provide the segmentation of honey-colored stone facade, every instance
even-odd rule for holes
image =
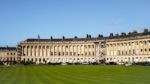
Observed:
[[[0,47],[0,61],[4,62],[4,64],[12,64],[17,61],[19,60],[19,56],[17,55],[17,51],[15,47]]]
[[[113,36],[113,34],[111,34],[107,37],[103,37],[102,35],[98,35],[100,36],[94,38],[89,35],[88,34],[86,38],[76,38],[78,37],[72,38],[66,38],[64,37],[60,39],[53,39],[52,37],[49,39],[40,39],[40,37],[33,39],[27,39],[21,42],[17,45],[17,47],[16,51],[8,51],[11,53],[15,53],[13,57],[15,57],[13,59],[21,61],[32,61],[38,64],[41,63],[89,63],[98,62],[96,63],[104,62],[108,63],[112,62],[119,63],[126,63],[145,62],[150,62],[150,33],[146,28],[143,33],[132,32],[127,35],[124,32],[120,35]],[[7,51],[6,52],[2,51],[1,53],[0,51],[0,57],[6,59],[7,59],[11,58]]]
[[[88,62],[98,62],[104,58],[101,54],[102,52],[100,47],[99,44],[100,41],[93,41],[89,40],[91,41],[59,41],[39,42],[41,41],[31,42],[25,41],[21,43],[21,60],[28,61],[32,61],[37,63],[49,63],[47,62],[56,63],[66,63],[66,62],[70,63],[74,63],[79,62],[79,63]]]
[[[146,35],[142,36],[138,36],[127,38],[128,37],[116,39],[107,39],[106,42],[106,52],[107,50],[106,58],[106,62],[121,62],[119,63],[123,62],[126,63],[141,62],[149,62],[150,60],[150,35]]]

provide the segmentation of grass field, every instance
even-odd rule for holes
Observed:
[[[150,67],[134,66],[127,67],[123,66],[13,66],[9,67],[0,67],[0,84],[150,84]]]

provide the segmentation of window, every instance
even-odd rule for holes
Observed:
[[[120,55],[120,51],[118,49],[118,55]]]
[[[41,62],[41,58],[39,58],[39,62]]]
[[[33,61],[33,58],[30,60]]]
[[[70,52],[70,56],[72,56],[72,52]]]
[[[60,54],[61,56],[60,51],[58,55],[60,56]]]
[[[92,46],[88,45],[89,48]]]
[[[53,55],[53,52],[51,52],[51,55]]]
[[[126,56],[128,54],[126,50]]]
[[[135,50],[133,50],[133,54],[135,54]]]
[[[94,45],[91,46],[94,48]]]
[[[122,55],[124,55],[124,52],[122,50]]]
[[[129,50],[129,54],[131,54],[131,50]]]
[[[74,55],[72,56],[75,56],[75,52],[71,53]]]
[[[148,42],[144,41],[144,45],[145,44]]]
[[[85,52],[85,57],[87,54],[87,52]]]
[[[54,55],[57,55],[57,52],[54,52]]]
[[[94,53],[93,51],[93,55],[94,57]]]
[[[66,55],[68,55],[68,52],[66,52]]]
[[[86,48],[87,48],[87,45],[83,46]]]
[[[108,43],[107,46],[108,47],[109,47]]]
[[[90,55],[91,55],[90,51],[89,54]]]
[[[131,45],[130,41],[129,44],[128,42],[129,46]]]
[[[68,46],[65,47],[68,48]]]

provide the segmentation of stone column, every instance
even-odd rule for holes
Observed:
[[[44,56],[48,55],[47,54],[47,46],[45,46],[44,49]]]
[[[29,46],[27,44],[26,49],[26,56],[28,56],[28,50]]]
[[[32,47],[30,45],[29,50],[29,56],[33,55],[32,54]]]
[[[53,46],[53,56],[55,56],[55,46]]]
[[[30,56],[30,46],[28,46],[28,56]]]
[[[51,56],[51,46],[49,46],[49,52],[48,50],[49,55],[47,56]]]
[[[89,56],[89,45],[87,45],[87,56]]]
[[[76,45],[76,56],[78,56],[78,45]]]
[[[83,43],[83,61],[85,61],[85,45]]]
[[[72,45],[72,56],[74,56],[74,45]]]
[[[81,51],[82,45],[79,45],[79,50],[80,48],[79,52],[79,56],[83,56],[81,55],[82,53],[82,49]]]
[[[26,47],[22,46],[22,56],[24,56],[24,48]]]
[[[43,44],[42,49],[42,58],[44,56],[44,52],[45,46]]]
[[[37,46],[34,46],[34,56],[36,56],[36,50]]]
[[[57,51],[57,56],[59,56],[59,47],[58,44],[56,49],[57,49],[56,53]]]
[[[46,46],[46,56],[48,56],[48,54],[49,46]]]
[[[39,46],[37,46],[36,55],[37,56],[39,56]]]
[[[46,47],[42,46],[42,58],[44,55],[44,48]]]
[[[39,52],[39,56],[42,56],[42,45],[40,45]]]
[[[68,45],[68,56],[70,56],[70,47],[72,46]]]
[[[66,45],[64,45],[64,56],[66,56]]]
[[[63,55],[64,57],[66,52],[65,51],[65,46],[63,44],[63,51],[64,55]]]
[[[35,51],[35,46],[32,46],[32,56],[36,56],[34,55]]]
[[[60,54],[61,53],[60,55],[63,56],[63,46],[59,46],[62,48],[60,48],[61,50]]]

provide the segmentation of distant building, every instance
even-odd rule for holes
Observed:
[[[8,47],[0,47],[0,61],[4,63],[5,64],[13,64],[17,61],[19,60],[17,53],[17,51],[16,47],[10,47],[6,46]]]
[[[99,63],[103,61],[104,62],[108,63],[112,62],[121,63],[125,63],[144,62],[150,62],[150,33],[147,28],[143,31],[145,32],[139,33],[135,31],[133,32],[129,32],[128,34],[124,33],[113,35],[113,33],[110,33],[110,36],[106,37],[103,37],[103,35],[98,35],[98,37],[91,37],[91,35],[87,35],[86,38],[79,38],[76,36],[73,38],[67,38],[63,37],[58,39],[51,37],[48,39],[41,39],[39,35],[38,38],[26,39],[27,40],[21,42],[13,52],[15,53],[15,58],[19,58],[16,60],[27,61],[32,61],[38,64],[41,63],[89,63],[97,62]],[[8,49],[4,56],[1,51],[0,53],[2,54],[1,57],[6,59],[8,56]],[[9,53],[11,53],[10,50]]]

